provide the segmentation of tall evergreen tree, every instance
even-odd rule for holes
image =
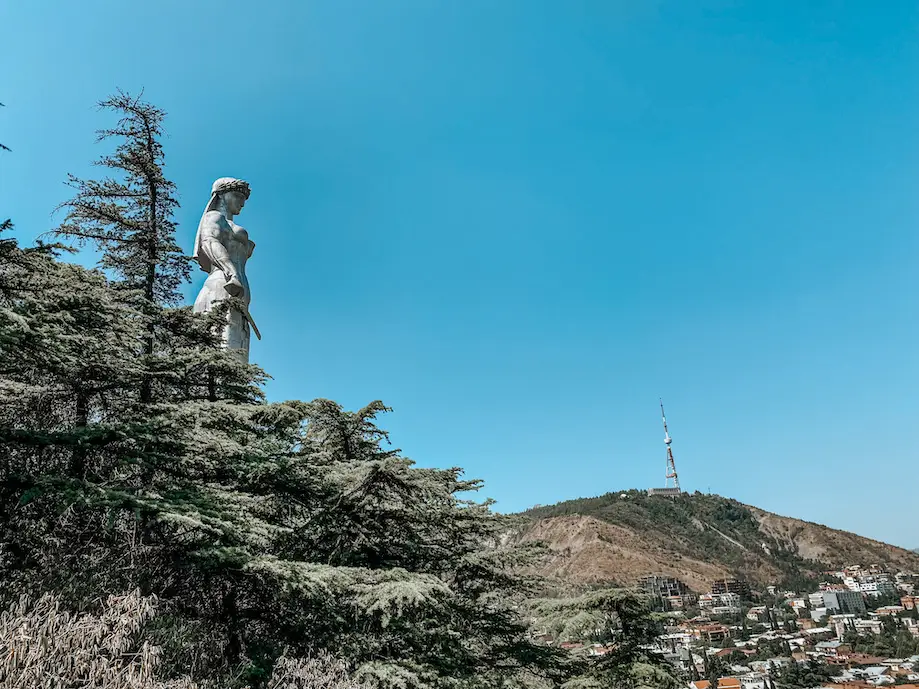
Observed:
[[[97,131],[99,141],[117,140],[115,151],[102,156],[95,164],[113,173],[99,180],[81,179],[70,174],[68,183],[77,193],[59,207],[67,210],[64,222],[53,232],[57,237],[96,245],[101,253],[100,266],[114,278],[113,286],[125,291],[125,298],[133,301],[145,320],[146,333],[140,350],[150,365],[156,346],[158,306],[178,304],[181,298],[178,287],[189,279],[189,259],[176,244],[173,214],[179,205],[175,197],[175,185],[164,174],[165,157],[161,142],[165,112],[136,96],[120,91],[97,104],[100,109],[117,113],[119,118],[114,127]],[[144,402],[152,401],[152,381],[149,373],[142,379],[139,398]]]
[[[161,141],[165,112],[137,96],[120,92],[98,103],[100,109],[117,113],[119,119],[114,127],[98,130],[98,142],[116,139],[117,145],[113,153],[102,156],[95,164],[115,173],[100,180],[84,180],[71,175],[67,182],[76,192],[74,197],[60,205],[68,212],[64,222],[54,233],[60,237],[95,243],[102,252],[101,266],[117,278],[113,286],[136,292],[148,302],[172,306],[180,301],[179,287],[189,279],[189,260],[176,243],[174,213],[178,206],[175,196],[175,186],[164,174],[165,157]]]
[[[718,687],[720,678],[723,676],[726,670],[724,664],[718,656],[714,655],[710,657],[706,676],[712,687]]]
[[[654,641],[661,630],[659,622],[651,615],[649,601],[645,596],[623,589],[599,589],[569,598],[536,600],[532,605],[540,626],[550,629],[561,639],[582,639],[595,632],[608,641],[607,653],[595,658],[580,658],[571,669],[572,678],[564,684],[565,689],[625,688],[634,689],[676,689],[683,686],[674,669],[661,655],[652,649]],[[702,653],[707,672],[709,668],[707,654]]]
[[[701,679],[701,676],[695,663],[691,650],[690,649],[689,669],[690,681],[697,681]]]

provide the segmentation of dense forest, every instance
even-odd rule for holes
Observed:
[[[457,468],[421,469],[400,454],[377,421],[389,409],[378,400],[352,412],[329,400],[267,402],[262,387],[266,373],[229,355],[220,342],[225,310],[197,316],[181,303],[179,290],[189,277],[190,260],[176,244],[176,188],[165,175],[164,112],[137,97],[118,92],[101,105],[99,179],[67,179],[72,195],[61,204],[61,225],[33,246],[20,246],[9,220],[0,229],[0,578],[0,687],[144,689],[347,687],[490,689],[498,687],[678,687],[670,669],[643,645],[657,632],[645,602],[629,592],[606,590],[563,599],[546,597],[541,580],[518,573],[541,556],[539,548],[501,545],[510,520],[469,497],[482,487]],[[605,634],[614,650],[598,658],[576,655],[533,639],[533,626],[569,634]],[[93,269],[68,260],[82,245],[94,248],[102,259]]]

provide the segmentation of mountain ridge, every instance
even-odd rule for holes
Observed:
[[[522,525],[511,537],[518,542],[541,541],[548,545],[549,555],[540,573],[575,584],[634,584],[642,575],[659,574],[681,578],[695,591],[707,591],[715,579],[738,577],[760,586],[772,583],[803,589],[828,578],[827,573],[849,564],[878,564],[897,569],[919,571],[919,553],[815,523],[776,514],[717,495],[694,493],[674,497],[648,496],[644,491],[632,490],[535,507],[518,514]]]

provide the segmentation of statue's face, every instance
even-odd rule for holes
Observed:
[[[239,213],[244,206],[246,200],[242,193],[234,191],[225,192],[225,200],[228,211],[234,215]]]

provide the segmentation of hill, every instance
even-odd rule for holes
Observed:
[[[614,583],[629,585],[648,573],[679,577],[696,591],[707,591],[714,580],[738,575],[757,585],[773,583],[805,588],[827,578],[824,571],[849,564],[884,564],[894,568],[919,571],[919,554],[866,538],[805,521],[777,515],[718,495],[686,494],[676,498],[653,496],[635,490],[537,507],[522,513],[522,527],[512,535],[515,541],[546,541],[552,553],[542,573],[577,584]]]

